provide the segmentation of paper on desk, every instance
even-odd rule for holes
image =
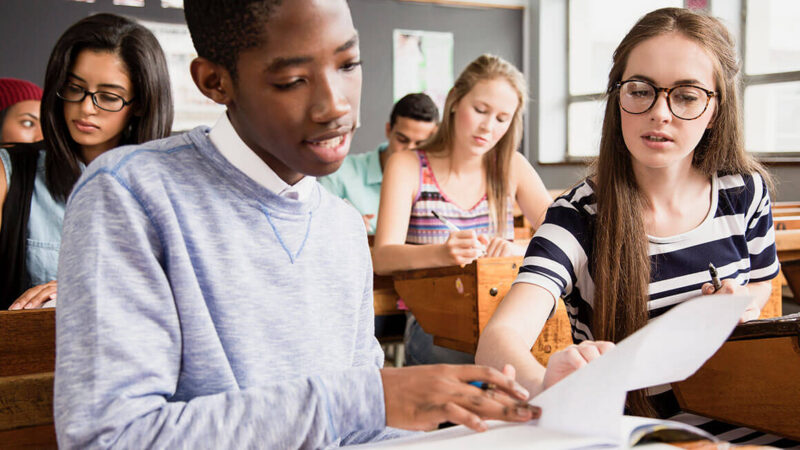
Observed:
[[[463,426],[459,426],[395,439],[353,446],[353,448],[399,449],[428,450],[470,450],[474,449],[531,450],[564,450],[609,448],[607,449],[628,448],[625,443],[620,443],[615,439],[570,434],[546,429],[527,423],[511,423],[496,421],[486,421],[490,429],[482,433],[477,433]],[[668,450],[677,448],[666,444],[653,443],[636,447],[642,450]],[[637,425],[649,420],[625,415],[623,419],[627,429],[633,429]]]
[[[580,370],[575,372],[534,398],[529,403],[542,407],[542,415],[537,425],[548,429],[574,434],[608,437],[618,442],[622,439],[622,417],[626,392],[633,390],[683,380],[691,375],[710,358],[728,337],[751,300],[748,296],[715,295],[698,297],[680,304],[617,344],[613,349]]]

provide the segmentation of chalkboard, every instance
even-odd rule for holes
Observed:
[[[349,0],[353,19],[360,36],[364,75],[361,109],[361,127],[357,133],[351,151],[357,153],[371,150],[384,140],[384,125],[388,118],[392,104],[392,33],[395,28],[416,30],[453,32],[455,38],[454,59],[454,77],[474,58],[485,52],[498,54],[522,68],[524,11],[511,9],[454,7],[420,3],[411,3],[394,0]],[[161,8],[161,0],[146,0],[144,8],[113,5],[112,0],[99,0],[92,4],[62,0],[1,0],[0,5],[0,77],[18,77],[43,85],[45,68],[52,46],[64,30],[78,20],[93,13],[110,12],[143,20],[179,23],[184,22],[183,11],[179,9]]]

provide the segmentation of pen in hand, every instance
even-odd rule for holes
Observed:
[[[442,215],[438,213],[434,210],[431,210],[432,215],[446,226],[449,230],[454,232],[461,231],[458,227],[451,222]],[[481,250],[481,254],[484,255],[486,254],[486,248],[481,244],[478,248]]]
[[[451,231],[460,231],[460,229],[447,219],[443,216],[439,214],[435,211],[431,210],[432,215],[441,222]]]
[[[713,263],[709,263],[708,269],[711,277],[711,281],[714,288],[714,292],[718,291],[722,286],[716,269]]]
[[[496,389],[496,384],[479,381],[469,381],[468,384],[477,387],[482,390],[487,391],[485,390]]]

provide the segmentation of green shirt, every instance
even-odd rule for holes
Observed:
[[[374,234],[376,226],[381,187],[383,175],[380,163],[380,153],[386,149],[388,144],[383,142],[375,151],[358,154],[348,155],[339,169],[335,172],[327,176],[318,178],[319,182],[333,194],[349,202],[358,210],[361,215],[374,214],[375,216],[370,221],[370,228],[367,234]]]

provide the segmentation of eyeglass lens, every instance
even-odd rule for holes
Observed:
[[[670,90],[668,104],[671,112],[676,116],[682,119],[694,119],[700,116],[706,108],[708,101],[708,94],[701,89],[690,86],[678,86]],[[657,99],[656,89],[648,83],[636,81],[629,81],[622,84],[620,88],[620,105],[626,111],[632,114],[640,114],[649,110],[655,103]]]
[[[83,100],[86,95],[91,95],[93,103],[100,108],[105,110],[114,112],[119,111],[124,107],[125,103],[124,99],[116,94],[100,91],[93,93],[75,84],[67,84],[58,92],[60,97],[65,100],[71,102],[79,102]]]

